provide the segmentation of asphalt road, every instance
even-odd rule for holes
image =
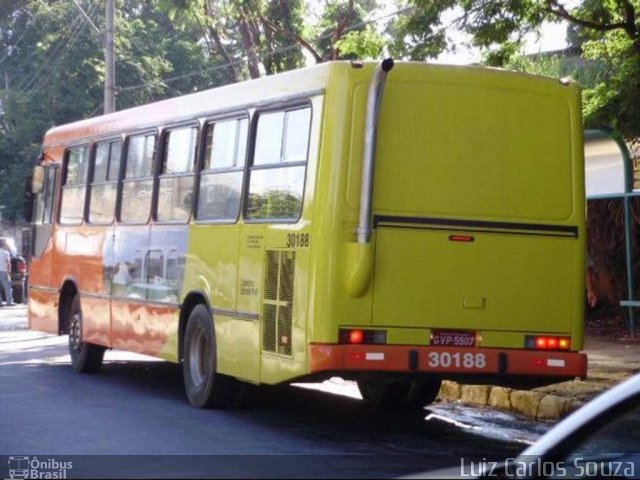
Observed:
[[[67,477],[141,477],[145,478],[226,477],[297,477],[394,477],[437,468],[459,465],[462,458],[508,457],[522,450],[523,444],[479,436],[472,430],[435,418],[425,420],[429,410],[418,414],[401,414],[365,408],[359,400],[296,387],[252,388],[245,407],[231,411],[199,410],[188,405],[184,396],[179,366],[119,352],[108,352],[103,372],[94,375],[74,373],[70,367],[65,337],[59,338],[25,330],[17,321],[10,323],[11,312],[2,311],[0,318],[0,374],[0,477],[6,477],[6,459],[10,456],[72,461],[75,468],[66,472]]]

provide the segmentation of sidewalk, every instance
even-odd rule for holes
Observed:
[[[448,381],[444,381],[438,397],[441,402],[455,402],[498,409],[513,412],[540,420],[556,420],[568,414],[599,394],[640,371],[640,340],[609,337],[587,333],[584,350],[588,357],[588,377],[584,380],[573,380],[538,388],[528,391],[485,385],[464,385]]]
[[[0,331],[24,330],[27,329],[27,305],[17,304],[10,306],[2,305],[0,308]]]

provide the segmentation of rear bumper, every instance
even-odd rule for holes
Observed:
[[[585,378],[587,373],[587,355],[577,352],[559,352],[490,348],[471,348],[385,345],[356,345],[310,344],[310,373],[333,371],[365,372],[369,371],[386,372],[413,372],[434,373],[443,375],[450,374],[528,376],[551,377],[576,377]]]

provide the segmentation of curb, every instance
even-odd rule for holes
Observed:
[[[459,403],[480,407],[486,407],[516,413],[533,419],[546,421],[557,420],[563,417],[582,406],[584,402],[576,399],[533,391],[517,390],[498,386],[484,385],[470,385],[444,380],[437,398],[440,402]]]

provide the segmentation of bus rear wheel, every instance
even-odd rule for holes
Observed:
[[[418,410],[431,403],[436,399],[440,389],[441,384],[441,380],[435,379],[421,379],[389,381],[364,377],[357,382],[363,400],[366,404],[377,407],[396,409]]]
[[[209,311],[204,305],[197,305],[192,311],[188,320],[184,337],[183,349],[184,355],[182,366],[184,386],[189,403],[198,408],[229,408],[234,406],[238,403],[240,395],[240,382],[233,378],[217,373],[216,348],[215,335],[213,325]]]
[[[97,372],[101,369],[103,362],[105,347],[85,342],[82,339],[82,313],[79,296],[75,295],[67,311],[67,323],[69,330],[69,351],[73,368],[76,372],[89,373],[93,373]]]

